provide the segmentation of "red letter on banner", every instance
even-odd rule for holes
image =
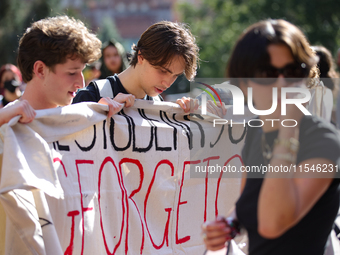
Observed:
[[[128,158],[124,158],[120,161],[119,165],[120,173],[122,177],[122,170],[121,165],[125,163],[131,163],[135,164],[138,168],[140,173],[140,182],[138,188],[132,191],[130,195],[127,197],[126,195],[127,220],[126,236],[125,247],[125,252],[127,255],[128,247],[128,241],[129,221],[129,209],[128,198],[133,202],[136,208],[139,215],[140,220],[142,228],[142,239],[141,248],[140,250],[142,255],[142,253],[144,245],[144,225],[142,221],[141,215],[136,203],[132,197],[137,193],[140,191],[144,177],[143,167],[139,161],[135,159]],[[127,192],[124,183],[125,182],[122,182],[122,186],[127,195]]]
[[[81,198],[81,204],[82,222],[82,245],[81,254],[83,254],[84,246],[85,228],[84,216],[84,212],[87,211],[93,210],[93,208],[84,208],[83,203],[83,196],[81,188],[80,175],[78,165],[81,164],[92,164],[94,163],[93,160],[76,160],[76,166],[78,178],[79,189]]]
[[[175,175],[174,174],[174,167],[172,163],[168,160],[161,160],[157,165],[156,167],[151,181],[145,198],[144,205],[144,219],[149,236],[151,241],[153,245],[156,249],[160,249],[163,247],[164,243],[165,242],[166,242],[166,246],[168,246],[168,238],[169,226],[170,220],[171,208],[165,208],[165,210],[168,214],[167,222],[166,222],[164,231],[163,240],[161,244],[160,245],[156,245],[150,233],[147,222],[146,217],[146,209],[148,200],[151,190],[152,187],[155,180],[155,177],[160,165],[165,164],[169,165],[171,170],[171,176]]]
[[[177,207],[177,211],[176,228],[176,244],[180,244],[186,242],[190,240],[190,236],[186,236],[180,239],[178,237],[178,231],[179,213],[179,206],[187,203],[187,201],[181,201],[182,188],[183,186],[185,169],[186,165],[195,164],[197,164],[201,162],[200,160],[195,160],[197,161],[185,161],[183,165],[183,169],[181,181],[179,193],[178,203]]]
[[[126,195],[126,194],[123,189],[122,178],[112,158],[110,157],[106,157],[102,163],[99,171],[98,190],[98,201],[100,216],[100,221],[101,229],[105,247],[107,254],[115,254],[115,253],[119,246],[121,242],[123,229],[124,229],[124,225],[125,207],[124,202]],[[114,167],[115,168],[118,179],[119,184],[122,194],[122,223],[120,233],[120,237],[118,242],[115,246],[113,252],[111,253],[107,244],[103,226],[102,213],[100,199],[101,201],[101,186],[102,172],[104,167],[109,161]]]

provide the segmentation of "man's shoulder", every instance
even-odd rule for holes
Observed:
[[[72,103],[89,102],[98,102],[100,99],[100,97],[97,86],[94,82],[91,82],[88,86],[82,89],[78,90],[78,91],[75,98],[74,98]]]

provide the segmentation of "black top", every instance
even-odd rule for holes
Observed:
[[[274,255],[294,255],[309,254],[322,255],[326,242],[339,208],[339,179],[334,179],[329,188],[304,218],[280,237],[273,239],[268,239],[261,237],[257,231],[257,210],[258,198],[262,183],[263,178],[252,178],[255,174],[248,174],[244,190],[236,204],[236,210],[237,216],[240,222],[248,231],[249,243],[249,255]],[[297,157],[297,164],[307,159],[317,157],[329,159],[333,161],[335,165],[339,165],[340,161],[340,146],[339,137],[336,129],[330,124],[314,116],[305,116],[301,122],[299,135],[300,147]],[[261,142],[262,129],[250,127],[247,134],[242,155],[245,166],[264,165]],[[278,134],[278,131],[266,133],[266,141],[271,147]],[[258,175],[255,177],[264,177]]]
[[[78,91],[76,97],[74,98],[72,103],[87,102],[98,102],[101,98],[98,88],[95,81],[93,81],[85,88]],[[117,75],[116,74],[108,77],[106,78],[110,81],[113,92],[114,98],[117,94],[121,93],[125,94],[129,94],[125,89]],[[144,99],[149,100],[154,100],[153,98],[147,95]],[[159,96],[161,101],[163,101],[163,99]]]

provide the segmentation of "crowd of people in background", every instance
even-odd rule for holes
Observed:
[[[324,86],[323,91],[323,113],[317,113],[327,120],[330,120],[338,129],[340,126],[340,102],[339,78],[340,60],[340,47],[334,59],[332,53],[325,47],[320,45],[310,46],[319,59],[317,66],[320,80]],[[132,55],[130,51],[126,50],[122,44],[113,38],[102,43],[102,54],[100,59],[88,64],[83,71],[85,86],[89,86],[90,82],[99,79],[104,79],[109,76],[113,76],[122,72],[129,67],[129,62]],[[9,103],[18,99],[24,92],[26,85],[22,79],[20,71],[14,63],[6,63],[0,67],[0,107],[3,107]],[[189,82],[182,74],[174,83],[174,85],[167,91],[163,91],[162,95],[166,101],[168,97],[173,100],[172,93],[176,93],[177,88],[177,84],[181,84],[183,91],[187,91]],[[230,92],[226,103],[232,103]]]

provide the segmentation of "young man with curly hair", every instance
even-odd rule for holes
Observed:
[[[97,38],[95,34],[91,33],[81,21],[65,16],[59,16],[43,19],[35,22],[28,28],[19,41],[17,64],[22,74],[23,80],[27,85],[24,93],[22,97],[5,108],[1,109],[0,118],[0,161],[1,166],[4,143],[3,133],[5,129],[4,124],[8,122],[11,118],[18,115],[22,116],[19,122],[24,123],[29,123],[35,118],[35,110],[46,109],[69,105],[75,96],[77,90],[84,87],[84,80],[82,71],[87,63],[91,63],[97,60],[101,55],[101,41]],[[109,98],[101,98],[98,103],[109,105],[108,117],[112,115],[120,110],[124,102],[126,107],[133,105],[134,96],[126,94],[120,94],[113,100]],[[4,254],[5,222],[5,216],[1,207],[0,209],[0,254]]]

